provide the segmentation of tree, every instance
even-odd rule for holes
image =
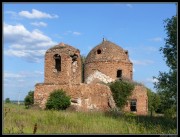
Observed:
[[[28,108],[34,104],[34,91],[29,91],[27,96],[26,96],[24,100],[25,106],[27,108]]]
[[[165,47],[161,47],[160,50],[161,51],[163,52],[166,63],[171,69],[176,70],[177,68],[177,16],[173,16],[170,20],[169,18],[164,21],[166,23],[164,27],[167,32],[166,31],[167,37],[166,39],[165,37]]]
[[[5,103],[11,103],[10,98],[6,98],[5,101]]]
[[[149,109],[151,113],[151,117],[154,111],[155,113],[158,109],[160,104],[160,96],[156,93],[152,92],[151,90],[147,88],[148,102],[148,111]]]
[[[164,21],[165,25],[165,29],[167,36],[167,38],[165,38],[165,46],[160,48],[160,50],[163,54],[167,65],[170,69],[169,72],[160,72],[158,77],[153,77],[155,78],[159,81],[155,83],[154,82],[154,86],[157,90],[161,98],[161,107],[163,110],[163,112],[168,111],[173,108],[176,113],[177,109],[177,16],[171,16],[173,17],[169,19],[169,18]]]
[[[118,80],[114,82],[109,84],[112,94],[113,98],[118,108],[119,107],[121,110],[124,107],[127,102],[129,96],[131,95],[134,88],[134,84],[131,82],[123,80]]]
[[[64,92],[61,88],[61,90],[54,90],[50,95],[47,101],[46,105],[46,109],[62,110],[64,110],[68,107],[69,107],[71,103],[70,100],[70,96],[67,96],[65,92],[65,90]]]

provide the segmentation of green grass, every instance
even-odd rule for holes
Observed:
[[[87,113],[83,112],[58,111],[45,110],[29,109],[25,109],[24,105],[8,104],[4,104],[4,111],[3,134],[33,134],[34,126],[37,122],[37,130],[35,134],[177,134],[177,123],[176,119],[168,119],[164,117],[156,117],[142,116],[138,116],[119,114],[116,112],[108,112],[104,113],[100,112],[91,112]]]

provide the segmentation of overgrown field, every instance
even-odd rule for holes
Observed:
[[[84,112],[56,111],[45,110],[29,109],[25,109],[24,105],[8,104],[4,104],[3,127],[3,134],[33,134],[33,132],[36,134],[177,134],[177,123],[176,119],[168,119],[164,117],[137,116],[124,114],[120,114],[116,112],[108,112],[104,113],[96,112],[82,113]],[[37,126],[34,125],[37,124]]]

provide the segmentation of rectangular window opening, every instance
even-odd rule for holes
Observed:
[[[58,70],[56,71],[61,71],[61,62],[60,58],[56,59],[55,60],[55,68]]]
[[[117,78],[121,78],[122,76],[122,70],[117,70]]]
[[[137,104],[137,100],[134,99],[130,101],[130,110],[133,112],[137,111],[136,104]]]

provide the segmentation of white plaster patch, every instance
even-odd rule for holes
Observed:
[[[53,69],[53,72],[57,73],[57,69]]]
[[[98,110],[98,108],[95,104],[91,104],[86,107],[90,110]]]
[[[91,98],[88,98],[84,99],[84,100],[88,110],[98,110],[99,108],[95,105],[97,104],[91,104]]]
[[[88,99],[84,99],[86,105],[90,104],[89,103],[89,99],[87,98]]]
[[[91,83],[92,81],[96,79],[96,78],[105,83],[109,83],[115,80],[110,77],[104,74],[99,71],[96,70],[96,71],[87,77],[85,81],[87,84]]]
[[[77,65],[77,61],[74,61],[72,65],[73,66],[72,70],[74,71],[72,72],[76,72],[76,70],[78,66]]]

